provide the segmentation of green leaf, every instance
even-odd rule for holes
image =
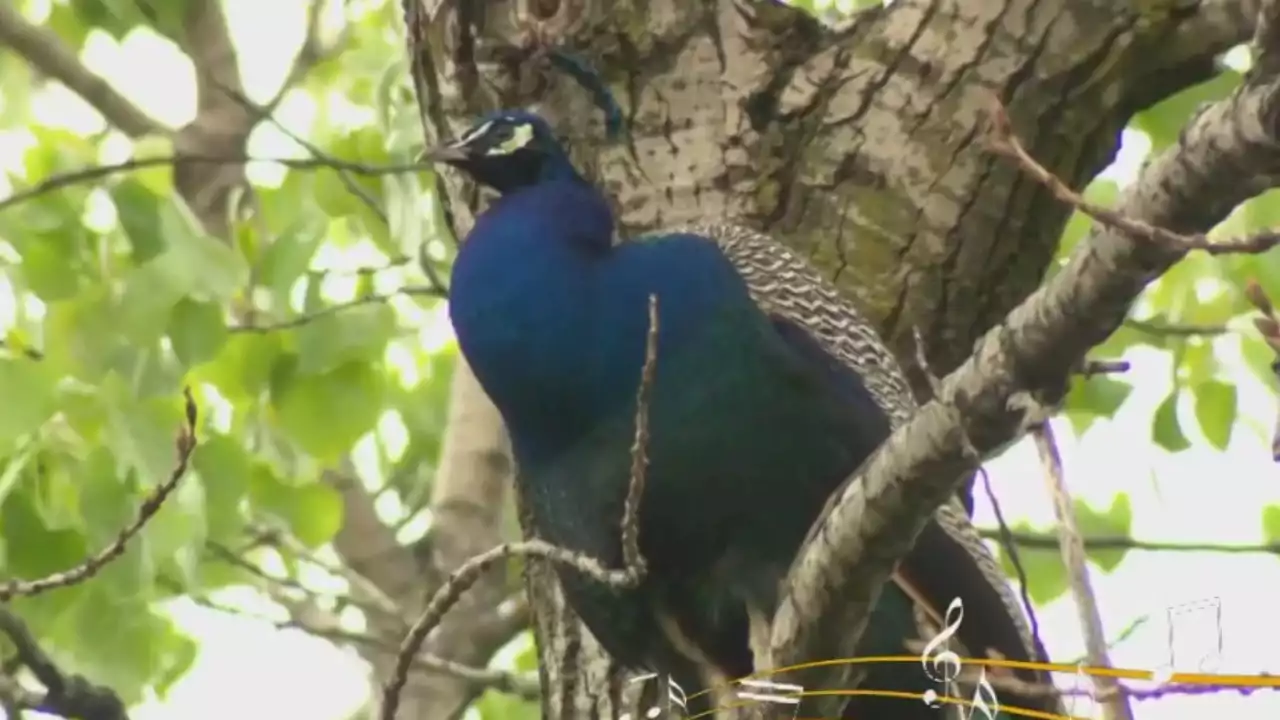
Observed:
[[[1220,450],[1225,450],[1229,443],[1234,425],[1237,411],[1237,389],[1234,385],[1215,380],[1208,380],[1193,387],[1195,398],[1195,415],[1205,438],[1215,447]]]
[[[124,341],[116,327],[120,321],[108,290],[105,286],[97,285],[87,288],[75,298],[50,304],[45,315],[44,329],[46,362],[58,371],[95,383],[115,361]]]
[[[193,587],[195,583],[200,556],[206,536],[203,486],[185,476],[144,529],[147,550],[155,566],[175,573],[184,587]],[[148,490],[169,479],[167,475],[150,481],[144,480],[142,486]]]
[[[249,279],[248,265],[241,256],[228,245],[199,232],[187,232],[177,237],[171,229],[169,250],[154,260],[170,285],[197,300],[224,302],[230,300]]]
[[[1069,587],[1069,578],[1058,549],[1018,547],[1017,554],[1026,575],[1027,591],[1033,602],[1038,605],[1044,605],[1066,593]],[[1004,546],[1000,544],[997,550],[999,561],[1007,577],[1017,579],[1016,569]],[[1016,534],[1044,534],[1034,529],[1031,525],[1022,522],[1013,524],[1011,531]]]
[[[191,367],[213,359],[226,343],[229,335],[222,306],[212,302],[199,302],[185,297],[173,307],[168,324],[167,334],[172,342],[174,353],[185,366]]]
[[[258,272],[259,281],[271,291],[277,310],[288,308],[292,289],[297,281],[307,270],[317,250],[324,240],[328,222],[313,215],[297,222],[268,246],[262,256]]]
[[[343,510],[341,497],[335,489],[324,483],[312,481],[299,485],[290,484],[265,462],[256,462],[250,474],[250,496],[256,508],[274,515],[285,521],[294,535],[302,542],[311,547],[316,547],[330,540],[342,526]]]
[[[323,373],[349,361],[369,361],[381,359],[396,329],[396,318],[394,310],[382,302],[350,307],[323,315],[297,329],[298,372],[309,374]]]
[[[369,364],[351,361],[321,374],[284,373],[272,386],[271,401],[280,427],[300,445],[304,451],[324,461],[335,460],[348,450],[363,435],[371,430],[381,414],[385,387],[382,375]]]
[[[3,410],[0,414],[0,455],[6,454],[16,440],[39,429],[56,409],[56,392],[57,376],[41,362],[24,357],[0,357],[0,396],[3,400]]]
[[[1066,404],[1068,418],[1071,422],[1076,433],[1081,435],[1099,417],[1111,418],[1131,393],[1133,388],[1129,383],[1111,378],[1105,375],[1098,375],[1073,381]]]
[[[1179,390],[1175,388],[1158,407],[1154,414],[1152,429],[1152,439],[1160,446],[1171,452],[1177,453],[1188,448],[1192,445],[1184,435],[1180,425],[1177,413],[1177,402],[1179,394]]]
[[[282,333],[253,333],[245,332],[231,335],[216,357],[193,372],[193,379],[210,382],[224,395],[234,402],[255,398],[266,389],[272,369],[283,352]]]
[[[78,464],[69,458],[50,452],[41,453],[41,461],[30,475],[29,480],[36,509],[45,527],[51,530],[71,530],[80,531],[84,529],[81,501],[81,478],[77,477]]]
[[[131,483],[120,478],[113,455],[105,446],[97,446],[80,466],[84,486],[82,502],[87,537],[95,548],[105,547],[117,538],[121,530],[134,520],[140,500]],[[106,566],[94,580],[107,586],[107,592],[117,599],[131,599],[142,597],[151,590],[155,569],[149,554],[141,550],[142,543],[136,541],[126,546],[124,553]]]
[[[65,570],[81,562],[89,550],[84,537],[80,532],[69,530],[51,530],[44,525],[29,494],[14,492],[0,508],[0,523],[6,538],[21,538],[24,542],[8,543],[6,556],[5,576],[30,579]]]
[[[83,274],[74,266],[75,251],[66,247],[64,240],[80,241],[80,233],[73,231],[58,233],[41,233],[32,235],[17,243],[17,250],[22,259],[21,272],[28,288],[44,302],[53,302],[73,297],[83,285]],[[68,222],[80,223],[78,218],[68,218]]]
[[[320,482],[316,482],[296,488],[295,495],[288,517],[294,535],[302,542],[310,547],[317,547],[331,540],[342,527],[343,519],[343,504],[340,494],[329,485]]]
[[[1225,98],[1239,85],[1243,76],[1233,69],[1225,69],[1213,78],[1185,89],[1135,115],[1133,122],[1134,126],[1148,135],[1152,144],[1151,153],[1157,153],[1176,142],[1178,135],[1201,104]]]
[[[126,466],[136,470],[147,485],[161,482],[169,477],[176,465],[175,435],[182,422],[182,412],[176,398],[153,398],[141,400],[116,375],[109,375],[103,382],[103,396],[108,400],[108,429],[112,446],[118,457]]]
[[[173,281],[165,267],[154,261],[129,271],[124,280],[124,291],[120,300],[115,324],[121,334],[135,345],[150,345],[165,334],[175,307],[185,294],[185,289]]]
[[[1054,266],[1064,263],[1093,225],[1093,220],[1083,212],[1076,210],[1071,215],[1060,238]],[[1099,178],[1090,183],[1083,194],[1085,200],[1095,205],[1109,207],[1116,203],[1119,195],[1119,186],[1115,181],[1105,178]]]
[[[170,197],[174,194],[173,175],[173,164],[168,161],[158,164],[140,168],[134,172],[133,177],[143,186],[158,197]],[[135,139],[133,145],[133,157],[138,160],[162,159],[167,160],[174,155],[173,139],[161,134],[148,134]],[[172,5],[181,3],[166,3]]]
[[[1273,544],[1280,543],[1280,505],[1270,505],[1263,508],[1262,517],[1262,521],[1263,531],[1267,542]]]
[[[136,179],[124,178],[108,191],[116,207],[119,221],[132,249],[133,260],[140,265],[148,262],[160,255],[167,248],[166,235],[161,208],[162,204],[170,202],[168,197],[161,196]]]
[[[243,529],[244,521],[241,506],[246,496],[252,467],[249,455],[241,445],[226,435],[214,434],[205,438],[196,448],[192,461],[205,494],[205,518],[210,539],[223,540],[231,538]]]
[[[1132,510],[1129,497],[1126,493],[1118,493],[1105,513],[1099,513],[1082,500],[1076,499],[1073,502],[1078,528],[1083,537],[1129,537],[1132,523]],[[1117,549],[1100,549],[1087,551],[1088,556],[1105,572],[1110,573],[1120,564],[1127,550],[1123,548]]]
[[[482,720],[536,720],[542,716],[538,703],[528,700],[524,700],[514,695],[489,689],[481,697],[475,706]]]

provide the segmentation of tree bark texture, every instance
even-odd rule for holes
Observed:
[[[931,371],[942,375],[959,366],[985,331],[1041,283],[1069,210],[1017,169],[984,150],[988,113],[998,99],[1008,108],[1016,133],[1033,154],[1068,183],[1081,186],[1107,164],[1118,146],[1119,132],[1134,112],[1214,72],[1214,55],[1245,39],[1220,2],[1113,2],[1109,0],[896,0],[890,7],[857,14],[841,27],[826,27],[798,10],[770,2],[739,0],[405,0],[411,62],[428,143],[453,137],[480,113],[500,107],[535,106],[563,134],[580,168],[612,194],[624,233],[633,234],[689,222],[726,220],[763,230],[807,257],[874,320],[906,368],[915,368],[912,329],[921,330]],[[563,603],[550,571],[530,562],[528,581],[543,673],[544,718],[613,718],[624,711],[622,677]],[[628,121],[628,141],[612,147],[604,142],[600,113],[573,82],[509,60],[531,32],[589,59],[617,94]],[[454,173],[442,173],[437,186],[456,234],[463,236],[483,202],[475,187]],[[923,374],[909,370],[918,396],[929,394]],[[504,444],[495,426],[490,446]]]

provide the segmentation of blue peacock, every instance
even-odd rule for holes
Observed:
[[[498,193],[467,236],[453,266],[449,309],[461,351],[507,426],[518,471],[518,488],[537,535],[621,568],[621,519],[628,486],[637,392],[645,357],[650,295],[657,296],[658,351],[650,405],[647,483],[641,505],[638,539],[649,570],[639,587],[620,592],[565,569],[559,575],[568,601],[608,652],[625,666],[667,673],[691,693],[754,672],[751,648],[772,618],[786,571],[829,496],[914,410],[902,373],[870,325],[804,262],[775,241],[746,228],[727,225],[694,226],[614,243],[615,222],[607,197],[577,171],[546,121],[530,111],[502,111],[481,118],[457,140],[428,153],[430,160],[450,165]],[[995,654],[1014,660],[1043,660],[1043,653],[995,563],[975,533],[959,500],[942,507],[881,595],[859,649],[862,656],[911,654],[906,643],[933,635],[950,600],[962,597],[966,614],[957,638],[971,654]],[[844,717],[871,720],[939,718],[939,710],[914,699],[855,697]],[[872,665],[861,687],[919,693],[939,687],[915,663]],[[1000,691],[1002,705],[1058,712],[1057,701]],[[1040,672],[1018,671],[1021,680],[1046,682]]]

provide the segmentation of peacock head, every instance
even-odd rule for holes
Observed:
[[[482,117],[457,140],[427,152],[424,159],[433,162],[443,162],[471,175],[477,182],[501,193],[507,193],[545,181],[580,177],[547,122],[536,114],[522,111],[502,111]]]

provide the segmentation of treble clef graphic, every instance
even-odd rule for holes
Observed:
[[[954,697],[954,680],[958,677],[961,667],[961,660],[958,654],[948,649],[933,655],[934,651],[940,647],[949,647],[948,642],[958,631],[963,619],[963,602],[958,596],[949,604],[944,617],[945,626],[940,633],[927,643],[921,656],[921,663],[925,673],[930,679],[943,684],[947,691],[947,696]],[[939,703],[938,693],[931,688],[925,692],[922,699],[928,706],[937,707]]]

